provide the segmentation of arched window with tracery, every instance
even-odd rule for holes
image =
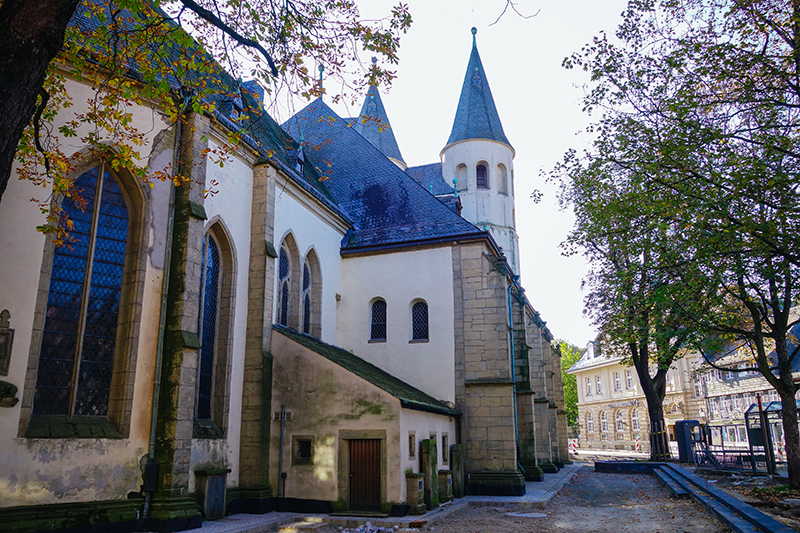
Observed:
[[[198,369],[196,411],[196,418],[203,420],[212,419],[212,401],[214,385],[214,371],[216,364],[217,334],[219,318],[219,306],[221,285],[220,280],[221,261],[218,244],[208,232],[203,239],[201,264],[200,297],[201,306],[198,317],[198,332],[201,342]]]
[[[385,300],[381,299],[376,299],[371,306],[371,326],[370,341],[385,341],[387,334],[387,304]]]
[[[412,305],[412,340],[416,341],[429,339],[429,331],[428,306],[426,302],[422,301],[418,301]]]
[[[488,168],[486,163],[481,162],[476,165],[476,187],[479,189],[488,189],[489,187]]]
[[[79,416],[104,416],[108,414],[114,363],[129,223],[128,205],[116,179],[102,164],[81,175],[74,183],[86,205],[78,205],[73,197],[66,198],[60,207],[73,223],[70,246],[57,246],[54,251],[36,381],[33,414]]]
[[[291,265],[290,254],[288,249],[285,245],[280,247],[279,257],[278,276],[277,323],[288,327],[289,319],[291,292]]]

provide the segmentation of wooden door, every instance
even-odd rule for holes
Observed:
[[[358,511],[380,511],[381,441],[377,439],[365,439],[363,440],[350,440],[350,476],[349,481],[350,509]]]

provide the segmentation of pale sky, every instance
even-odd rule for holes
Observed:
[[[569,148],[584,149],[591,138],[577,134],[593,119],[581,111],[581,101],[588,76],[582,71],[569,71],[560,66],[563,59],[589,42],[601,29],[613,35],[627,0],[578,0],[557,2],[518,0],[515,7],[526,16],[540,11],[536,16],[525,20],[510,10],[493,26],[503,9],[505,0],[407,0],[414,23],[402,40],[397,77],[388,93],[382,90],[382,98],[403,157],[409,166],[437,162],[450,133],[472,43],[471,26],[477,27],[478,48],[506,136],[515,149],[515,190],[517,229],[520,238],[521,276],[527,295],[554,335],[583,347],[596,333],[582,313],[584,293],[579,289],[587,268],[582,257],[562,257],[559,246],[572,226],[572,214],[558,210],[555,185],[546,183],[539,170],[549,171]],[[361,15],[370,19],[385,15],[397,0],[360,0]],[[361,107],[333,106],[340,116],[355,116]],[[529,195],[537,188],[545,194],[541,202],[535,205]]]

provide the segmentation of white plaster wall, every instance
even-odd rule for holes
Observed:
[[[438,399],[453,402],[455,398],[454,381],[454,308],[452,254],[450,246],[355,257],[345,256],[342,262],[342,298],[339,304],[338,340],[340,345],[366,360]],[[411,343],[411,303],[419,299],[426,300],[429,311],[429,343]],[[387,301],[387,342],[369,342],[371,330],[371,303],[377,296]]]
[[[150,410],[163,263],[164,223],[169,185],[159,182],[152,188],[143,187],[147,199],[144,215],[145,223],[141,246],[146,258],[139,342],[131,348],[137,358],[130,437],[126,439],[30,439],[17,437],[22,401],[12,408],[0,409],[0,507],[126,498],[128,492],[137,490],[141,482],[139,460],[146,453],[149,440]],[[15,331],[9,374],[0,378],[19,387],[18,398],[22,397],[31,344],[34,311],[40,280],[45,237],[34,229],[45,221],[31,197],[45,199],[50,191],[19,180],[12,174],[0,206],[0,303],[0,310],[8,309],[11,315],[11,326]],[[156,113],[140,106],[136,111],[133,124],[146,136],[147,144],[142,150],[144,157],[138,164],[162,169],[171,159],[171,150],[147,156],[157,135],[167,126]],[[73,96],[74,106],[59,116],[55,124],[60,124],[85,110],[85,102],[93,93],[89,88],[67,79],[68,90]],[[86,131],[80,130],[77,138],[62,139],[62,146],[68,154],[84,148],[79,139]]]
[[[503,250],[515,273],[519,274],[519,248],[514,219],[514,191],[513,166],[514,152],[508,145],[495,141],[480,139],[462,141],[449,145],[441,152],[443,178],[449,185],[455,176],[455,168],[462,163],[467,166],[468,185],[466,190],[458,190],[462,200],[462,217],[482,229],[485,225],[497,243]],[[484,160],[488,167],[489,189],[477,189],[476,178],[476,164]],[[498,164],[502,164],[507,168],[508,195],[499,192],[497,169]]]
[[[415,472],[421,472],[420,464],[421,440],[430,438],[435,434],[437,440],[438,464],[438,470],[452,470],[449,460],[449,452],[441,449],[442,435],[447,434],[449,447],[456,443],[456,420],[452,417],[408,409],[401,409],[400,415],[400,447],[401,469],[404,473],[409,467]],[[415,455],[410,458],[408,444],[410,432],[414,432],[416,440]],[[404,502],[406,497],[406,483],[405,476],[401,476],[401,492]],[[446,453],[449,463],[443,464],[443,458]]]
[[[218,468],[224,465],[232,470],[227,479],[228,486],[238,486],[244,364],[248,303],[253,170],[251,164],[236,155],[222,167],[207,160],[207,181],[215,180],[218,184],[216,193],[208,196],[204,203],[207,217],[206,230],[218,221],[224,226],[232,248],[236,272],[236,285],[234,289],[230,381],[230,391],[226,435],[224,440],[193,439],[190,471],[212,465]],[[190,475],[189,492],[195,491],[195,476]],[[210,138],[208,148],[215,149],[220,146]]]
[[[331,344],[337,345],[337,309],[336,294],[342,294],[340,245],[345,233],[342,227],[334,224],[327,217],[312,207],[316,203],[293,186],[279,180],[276,186],[275,197],[275,209],[274,246],[277,251],[286,235],[291,232],[297,244],[301,265],[309,250],[314,249],[318,257],[322,280],[321,339]],[[277,294],[278,271],[276,258],[275,278],[273,294]],[[277,299],[273,299],[273,317],[276,317]]]

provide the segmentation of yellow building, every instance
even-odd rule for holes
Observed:
[[[567,372],[576,376],[578,395],[578,420],[580,444],[581,448],[611,450],[636,450],[638,440],[640,452],[649,452],[649,419],[646,400],[634,367],[623,363],[623,356],[601,354],[599,344],[593,341],[588,344],[586,354]],[[699,419],[703,406],[702,389],[695,390],[692,372],[703,359],[697,354],[690,354],[672,364],[667,376],[667,389],[663,404],[665,419],[671,441],[675,440],[675,421],[687,419]],[[656,366],[651,366],[651,376],[656,370]]]

